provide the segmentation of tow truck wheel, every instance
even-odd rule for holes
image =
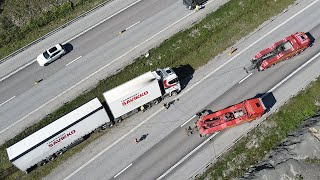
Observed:
[[[260,71],[264,71],[264,67],[263,69],[260,65],[258,69]]]

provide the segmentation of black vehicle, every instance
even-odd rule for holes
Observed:
[[[204,3],[208,1],[209,0],[183,0],[183,4],[189,9],[191,10],[194,9],[197,4],[199,5],[203,5]]]

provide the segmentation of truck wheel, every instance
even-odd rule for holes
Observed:
[[[160,103],[161,101],[160,97],[159,99],[158,97],[154,102],[155,105]]]
[[[54,155],[52,155],[48,157],[47,160],[47,161],[51,161],[55,159],[57,157]]]
[[[117,118],[117,121],[119,124],[122,120],[121,116],[118,120]]]
[[[43,160],[39,162],[38,161],[37,166],[43,166],[47,164],[47,161],[45,160]]]
[[[260,65],[258,69],[259,71],[263,71],[264,70]]]
[[[111,128],[112,126],[113,128],[114,123],[111,122],[108,126]]]
[[[177,91],[175,91],[175,90],[171,92],[171,96],[174,96],[178,94]]]
[[[63,151],[61,150],[57,152],[56,151],[55,156],[59,156],[59,155],[63,154]]]
[[[103,124],[101,127],[102,130],[104,130],[109,126],[107,124]]]

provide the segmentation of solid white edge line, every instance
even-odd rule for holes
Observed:
[[[137,22],[126,28],[126,30],[128,30],[136,25],[140,23],[140,21]]]
[[[294,71],[281,81],[268,91],[268,92],[272,92],[273,91],[281,85],[295,74],[301,70],[303,68],[310,63],[319,56],[320,56],[320,52],[314,56],[301,66]]]
[[[135,127],[129,131],[129,132],[118,139],[106,148],[100,152],[92,158],[85,163],[64,179],[66,180],[72,177],[72,176],[78,172],[93,161],[101,155],[111,148],[116,144],[125,138],[130,134],[140,127],[141,126],[152,118],[156,115],[161,111],[164,110],[164,107],[162,107],[150,116]]]
[[[138,3],[143,0],[138,0],[132,3],[120,10],[116,12],[110,16],[109,16],[106,18],[102,20],[96,24],[83,31],[71,38],[64,42],[65,43],[67,43],[73,40],[87,32],[103,23],[108,20],[122,12]]]
[[[164,174],[157,178],[157,180],[159,180],[164,177],[168,174],[175,168],[179,165],[186,159],[190,156],[197,150],[205,144],[210,140],[216,135],[219,133],[219,132],[215,134],[214,134],[204,142],[201,144],[196,148],[184,157],[173,166],[167,170]],[[319,56],[320,56],[320,52],[314,56],[309,60],[293,72],[290,74],[285,78],[268,91],[268,92],[272,92],[273,91],[285,82],[295,74],[301,70],[303,68],[314,60]],[[250,74],[249,76],[251,76]]]
[[[130,164],[118,173],[112,178],[116,178],[118,176],[131,166],[132,166],[132,163],[130,163]]]
[[[251,73],[244,78],[237,83],[239,84],[243,82],[243,81],[250,77],[253,73]]]
[[[0,104],[0,106],[1,106],[8,102],[14,98],[16,97],[14,96],[4,102]]]
[[[37,60],[34,60],[17,69],[5,76],[0,79],[0,83],[1,82],[6,79],[13,75],[19,71],[25,68],[35,62]]]
[[[0,135],[1,134],[12,127],[19,123],[32,114],[45,106],[61,96],[69,91],[83,82],[90,78],[104,69],[109,66],[116,61],[125,56],[137,48],[145,43],[158,35],[169,28],[185,18],[191,14],[193,13],[190,13],[169,26],[165,28],[159,32],[149,38],[143,42],[131,49],[117,58],[107,64],[99,69],[95,72],[88,76],[64,91],[55,97],[43,104],[33,111],[29,113],[23,117],[6,128],[0,131]]]
[[[229,63],[240,55],[245,51],[247,50],[256,44],[264,38],[275,31],[276,30],[291,20],[295,17],[300,14],[307,9],[320,0],[317,0],[311,3],[307,6],[289,18],[264,35],[250,45],[248,46],[237,54],[221,65],[210,73],[200,80],[198,81],[189,88],[186,90],[180,93],[177,98],[181,97],[183,95],[192,89],[199,84],[204,80],[211,76],[212,74],[216,72]]]
[[[177,98],[181,97],[184,94],[192,89],[201,82],[205,79],[206,79],[214,73],[230,62],[241,54],[248,49],[267,36],[298,15],[310,7],[314,4],[320,0],[316,0],[307,6],[291,17],[270,31],[253,43],[226,62],[210,73],[197,82],[189,88],[179,94]],[[25,116],[19,120],[9,126],[0,132],[0,134],[2,133],[16,124],[20,122],[24,119],[40,109],[49,103],[53,101],[64,94],[72,89],[79,84],[90,78],[118,59],[119,59],[129,53],[125,53],[106,65],[87,77],[77,83],[63,92],[47,102],[35,110],[29,113]],[[87,162],[80,167],[66,178],[64,179],[68,179],[83,168],[84,167],[95,159],[113,146],[132,132],[150,119],[159,112],[164,109],[163,106],[162,108],[157,111],[157,112],[153,114],[148,118],[137,126],[131,130],[127,134],[123,136],[105,149],[99,153],[92,159]],[[140,44],[141,45],[159,34],[192,14],[196,12],[194,11],[193,11],[169,26],[165,28]],[[130,50],[130,52],[137,48],[139,45]],[[140,2],[142,0],[140,0],[136,2]]]
[[[181,127],[182,127],[190,121],[195,117],[197,116],[195,115],[193,115],[193,116],[181,125]]]
[[[96,24],[81,32],[73,37],[72,37],[66,41],[61,44],[65,44],[73,40],[87,32],[101,24],[106,21],[117,15],[127,9],[141,1],[143,0],[139,0],[137,1],[136,1],[129,5],[125,7],[119,11],[106,18],[102,20]],[[14,74],[30,65],[36,61],[37,60],[34,60],[30,62],[14,71],[10,73],[4,77],[0,79],[0,83],[1,82]],[[0,133],[1,135],[1,131]]]
[[[67,66],[74,62],[75,61],[81,58],[83,56],[79,56],[79,57],[75,59],[67,64],[65,65]]]
[[[174,169],[178,166],[188,158],[199,149],[208,142],[215,136],[220,132],[218,132],[213,134],[212,135],[198,146],[186,155],[181,159],[174,165],[170,168],[163,174],[156,179],[157,180],[159,180],[163,178],[168,174]]]

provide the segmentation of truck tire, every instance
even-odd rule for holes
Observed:
[[[260,65],[258,69],[260,71],[264,71],[264,70]]]
[[[57,152],[56,151],[55,156],[59,156],[59,155],[63,154],[63,151],[61,150]]]
[[[55,159],[57,157],[54,155],[52,155],[48,157],[47,160],[47,161],[51,161]]]
[[[160,103],[161,102],[161,98],[158,98],[154,100],[153,104],[156,105]]]
[[[43,160],[39,162],[38,161],[37,166],[43,166],[47,164],[47,160]]]
[[[174,96],[178,94],[179,93],[175,90],[171,92],[170,96]]]

